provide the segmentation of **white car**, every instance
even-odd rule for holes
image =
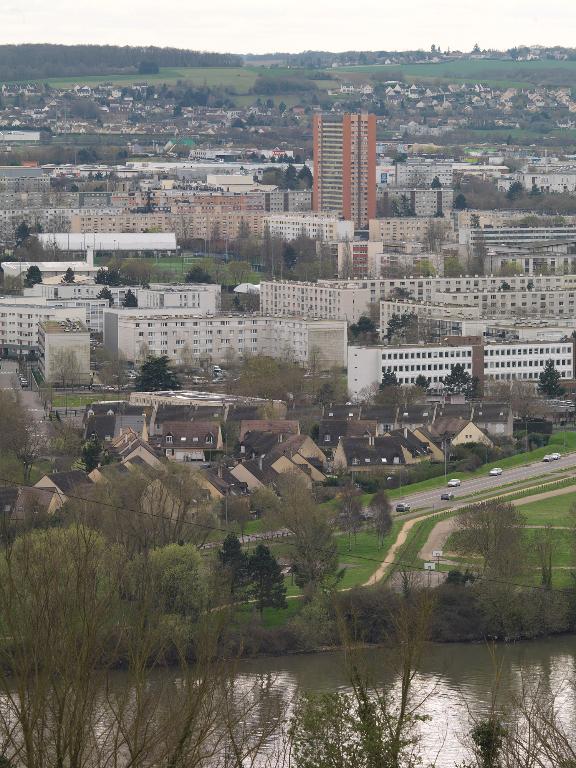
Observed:
[[[503,474],[503,472],[502,468],[496,467],[489,471],[489,475],[492,476],[499,476]]]
[[[558,460],[561,458],[561,454],[557,452],[555,452],[551,454],[550,455],[551,460]]]
[[[548,454],[549,455],[545,455],[542,459],[543,462],[550,462],[554,460],[552,455]]]
[[[461,485],[461,480],[459,479],[452,479],[448,481],[447,486],[448,487],[460,487]]]

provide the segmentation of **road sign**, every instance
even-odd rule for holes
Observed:
[[[428,571],[434,571],[436,568],[436,563],[432,562],[425,562],[424,565],[424,569]]]
[[[432,551],[432,556],[435,558],[439,558],[443,556],[443,551],[441,550],[436,550]]]

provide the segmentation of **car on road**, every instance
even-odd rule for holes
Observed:
[[[448,487],[452,488],[453,487],[460,487],[461,485],[461,480],[459,479],[452,479],[448,481],[447,486]]]
[[[440,499],[443,501],[448,501],[453,500],[455,496],[453,492],[445,492],[441,494]]]
[[[491,476],[499,476],[503,474],[503,472],[502,468],[497,467],[490,469],[489,474]]]
[[[557,452],[553,452],[555,453],[550,454],[550,457],[553,461],[561,459],[561,454]]]
[[[548,454],[542,458],[543,463],[544,462],[549,462],[553,461],[552,455]]]
[[[398,503],[395,508],[396,512],[400,513],[409,512],[411,508],[410,504],[404,503]]]

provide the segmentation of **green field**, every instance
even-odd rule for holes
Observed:
[[[521,506],[520,511],[525,516],[527,525],[544,525],[576,527],[576,509],[574,514],[571,513],[571,509],[576,506],[576,490],[575,492],[546,499]]]
[[[338,546],[340,555],[340,567],[345,569],[344,576],[338,588],[345,589],[360,586],[366,582],[379,567],[378,563],[360,558],[369,558],[383,562],[390,548],[395,541],[402,526],[402,522],[395,520],[391,530],[384,540],[383,546],[379,547],[376,534],[372,531],[361,531],[351,540],[352,548],[348,550],[348,535],[342,535],[337,537]]]
[[[362,76],[373,75],[392,80],[400,76],[405,80],[419,82],[483,83],[499,87],[521,87],[543,85],[570,86],[576,76],[576,61],[558,61],[550,60],[523,62],[487,59],[489,60],[456,60],[448,62],[394,65],[373,65],[349,67],[339,67],[333,71],[339,77],[343,72],[352,77],[357,74]]]

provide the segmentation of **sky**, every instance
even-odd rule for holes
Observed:
[[[576,0],[406,0],[232,0],[170,0],[164,3],[153,0],[0,0],[0,43],[20,43],[33,42],[171,46],[191,49],[241,53],[294,52],[305,50],[382,50],[429,49],[432,43],[443,48],[470,50],[476,41],[483,48],[506,48],[520,44],[535,44],[576,46]]]

